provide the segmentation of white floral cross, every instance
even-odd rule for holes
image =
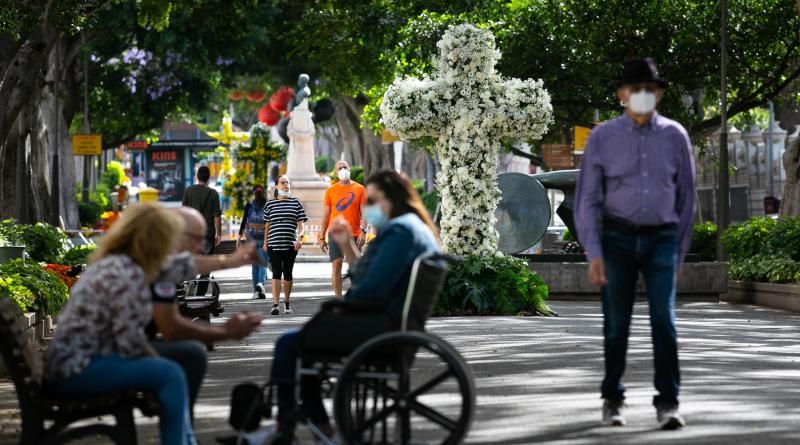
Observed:
[[[434,77],[396,79],[386,92],[381,105],[382,121],[388,130],[407,140],[428,136],[437,137],[437,150],[442,168],[436,179],[442,203],[441,237],[446,251],[459,255],[492,255],[496,254],[498,237],[494,213],[501,196],[497,183],[497,159],[501,139],[505,137],[528,140],[540,139],[553,120],[550,98],[541,81],[502,78],[495,68],[501,56],[491,32],[467,24],[450,27],[438,43],[439,55],[434,64]]]

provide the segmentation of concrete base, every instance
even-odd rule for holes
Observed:
[[[600,292],[598,288],[591,286],[588,280],[588,262],[542,262],[528,261],[529,269],[535,272],[542,277],[549,287],[551,300],[592,299],[599,298]],[[699,300],[710,300],[717,301],[719,295],[728,291],[726,263],[701,262],[683,264],[677,283],[677,288],[678,297],[682,299]],[[645,291],[644,279],[640,276],[637,288],[637,293],[644,295]]]
[[[800,285],[794,284],[783,284],[731,281],[728,283],[728,292],[720,297],[722,300],[730,303],[741,304],[751,304],[792,311],[796,312],[800,312]]]
[[[324,207],[323,203],[325,194],[330,185],[320,179],[316,181],[302,181],[292,180],[291,195],[299,199],[304,207],[307,216],[309,220],[306,224],[306,229],[307,239],[312,243],[316,243],[318,233],[319,233],[323,215]]]

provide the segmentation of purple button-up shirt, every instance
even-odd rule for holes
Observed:
[[[690,140],[684,127],[677,122],[655,113],[649,122],[640,127],[626,114],[620,116],[594,128],[587,143],[577,183],[576,206],[575,216],[578,235],[590,261],[602,257],[599,227],[602,216],[606,215],[638,225],[661,225],[671,223],[677,223],[680,248],[679,262],[681,263],[690,246],[695,204],[695,169]]]

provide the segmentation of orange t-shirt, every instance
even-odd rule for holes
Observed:
[[[361,211],[366,202],[366,194],[364,186],[353,181],[352,180],[350,185],[345,186],[340,183],[336,183],[326,190],[324,201],[324,206],[330,207],[331,211],[330,216],[330,221],[341,215],[348,221],[352,228],[353,236],[359,236],[360,232]]]

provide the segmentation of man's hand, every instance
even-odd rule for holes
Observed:
[[[607,282],[604,265],[604,260],[601,258],[597,258],[592,260],[589,266],[589,279],[590,283],[594,286],[601,287],[605,286]]]
[[[219,246],[221,243],[221,237],[218,233],[215,237],[214,242],[214,246]]]
[[[339,247],[343,247],[350,242],[352,235],[352,230],[350,225],[341,215],[331,222],[330,227],[328,231],[333,241],[336,242]]]
[[[234,253],[228,257],[230,262],[229,267],[235,267],[257,263],[259,260],[258,254],[256,252],[256,246],[252,243],[246,243],[236,249]]]
[[[240,340],[248,336],[258,328],[263,318],[263,316],[255,314],[250,314],[246,312],[240,312],[233,315],[224,325],[226,336],[230,339]]]
[[[359,235],[356,244],[359,249],[360,249],[363,247],[366,241],[366,235],[362,230]]]
[[[319,246],[323,253],[328,253],[328,246],[327,241],[325,236],[321,236],[318,242]]]

